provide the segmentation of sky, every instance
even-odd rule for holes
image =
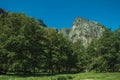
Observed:
[[[71,28],[73,22],[77,16],[81,16],[82,17],[90,20],[97,21],[102,24],[109,28],[113,28],[111,29],[113,30],[117,29],[120,24],[120,0],[0,0],[0,8],[2,8],[6,10],[7,11],[21,13],[21,12],[26,14],[27,15],[36,19],[42,19],[46,25],[50,27],[59,29],[64,28]]]

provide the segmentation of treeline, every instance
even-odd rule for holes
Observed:
[[[91,43],[87,48],[84,48],[84,47],[79,39],[77,42],[73,43],[72,42],[68,40],[68,38],[64,36],[55,29],[47,28],[45,24],[43,25],[40,20],[37,21],[33,18],[28,17],[24,14],[20,13],[15,13],[7,12],[2,9],[0,9],[0,74],[5,74],[9,72],[13,72],[17,74],[28,74],[47,73],[52,74],[56,73],[60,73],[67,72],[67,73],[74,72],[79,72],[92,71],[99,72],[120,71],[120,28],[115,31],[116,32],[111,32],[110,30],[106,30],[103,34],[103,35],[100,39],[94,40]]]

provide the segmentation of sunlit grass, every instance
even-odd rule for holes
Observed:
[[[12,76],[0,75],[0,80],[120,80],[120,73],[79,73],[77,74],[62,74],[51,76],[34,76],[36,77],[32,76],[25,77],[19,76]]]

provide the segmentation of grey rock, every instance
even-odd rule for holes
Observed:
[[[101,37],[103,32],[105,31],[105,27],[101,24],[95,21],[91,21],[83,18],[81,17],[77,17],[73,23],[72,28],[72,29],[67,32],[69,33],[65,32],[68,30],[66,29],[62,29],[61,31],[64,35],[68,35],[69,39],[73,42],[76,42],[77,40],[81,40],[83,44],[84,47],[86,47],[90,44],[93,39],[97,39]]]
[[[65,28],[63,28],[59,30],[59,33],[61,33],[65,36],[68,36],[71,30],[72,29]]]

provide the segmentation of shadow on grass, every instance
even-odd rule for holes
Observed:
[[[41,72],[35,73],[29,73],[31,72],[23,73],[22,72],[20,73],[10,72],[6,74],[0,74],[4,76],[4,75],[7,76],[11,76],[15,77],[13,76],[18,77],[42,77],[49,76],[47,77],[53,76],[60,75],[63,74],[61,75],[72,74],[76,74],[78,72],[68,72],[56,73],[52,74],[46,73],[39,73]]]
[[[6,75],[6,76],[10,76],[21,77],[40,77],[49,76],[53,76],[57,74],[53,74],[43,73],[31,74],[19,74],[11,73],[13,74],[9,73],[7,74]],[[3,75],[4,75],[4,74],[3,73]]]

